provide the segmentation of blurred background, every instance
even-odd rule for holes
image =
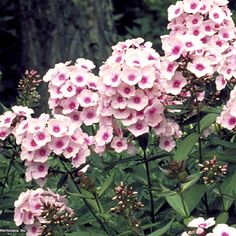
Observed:
[[[112,45],[129,38],[138,37],[142,37],[153,42],[154,46],[157,50],[161,50],[159,37],[167,32],[166,27],[167,23],[167,7],[177,1],[173,0],[39,0],[0,0],[0,7],[0,102],[9,107],[15,103],[18,82],[24,73],[26,69],[35,69],[42,75],[56,63],[75,59],[82,57],[93,60],[96,65],[100,66],[110,54]],[[42,86],[40,92],[46,103],[46,87]],[[230,7],[232,11],[236,10],[236,0],[230,0]]]

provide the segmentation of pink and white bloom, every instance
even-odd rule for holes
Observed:
[[[138,91],[137,89],[135,95],[129,98],[127,103],[127,107],[128,107],[137,111],[140,111],[144,109],[148,104],[148,98],[144,92],[142,90],[138,89]]]
[[[176,71],[172,79],[173,80],[165,81],[166,84],[165,89],[167,93],[170,93],[174,95],[178,95],[181,91],[183,87],[187,84],[187,80],[183,77],[182,73],[178,71]]]
[[[193,62],[188,64],[187,70],[188,69],[190,71],[199,78],[206,75],[212,75],[213,73],[213,69],[211,65],[210,61],[205,58],[199,57],[195,57],[197,58],[194,58]]]
[[[202,6],[202,2],[199,0],[185,0],[183,1],[184,5],[184,10],[186,13],[190,13],[194,14],[200,11],[200,10]]]
[[[95,136],[95,140],[98,146],[104,146],[104,145],[109,143],[112,139],[113,135],[113,128],[110,126],[106,126],[104,127],[100,127],[100,128]]]
[[[111,144],[111,147],[116,151],[114,152],[121,153],[123,151],[127,150],[128,146],[127,142],[127,138],[121,137],[113,137]]]
[[[183,2],[181,1],[177,1],[175,5],[171,5],[168,9],[167,12],[168,10],[168,20],[170,21],[180,16],[183,12]]]
[[[213,230],[214,236],[232,236],[236,235],[236,229],[225,224],[218,224]]]
[[[170,152],[176,145],[174,140],[172,139],[174,138],[166,137],[162,136],[161,138],[160,136],[159,145],[160,149],[164,150],[168,152]]]
[[[77,98],[80,105],[80,106],[84,107],[88,107],[95,106],[97,104],[98,100],[98,94],[87,89],[84,89],[78,96]]]
[[[142,120],[138,120],[136,123],[129,126],[128,129],[135,137],[137,137],[141,135],[149,132],[149,128],[147,124],[143,121]]]

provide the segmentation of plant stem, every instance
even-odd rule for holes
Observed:
[[[155,219],[154,204],[152,189],[152,186],[150,173],[148,159],[146,154],[146,150],[144,148],[143,150],[144,154],[145,166],[147,178],[148,184],[148,189],[150,197],[150,211],[151,215],[152,223],[155,223]]]
[[[101,226],[104,231],[109,235],[110,235],[109,232],[102,221],[99,218],[93,210],[89,204],[86,199],[82,198],[82,199],[89,210],[96,219],[97,221]],[[82,194],[82,193],[72,174],[67,167],[63,161],[63,160],[60,159],[65,169],[71,178],[75,186],[80,194]]]
[[[201,133],[200,122],[200,109],[199,104],[196,93],[195,91],[196,104],[197,108],[197,131],[199,135],[198,141],[199,147],[199,162],[201,163],[203,162],[202,151]],[[204,205],[206,210],[206,214],[209,215],[209,210],[207,194],[205,193],[203,198],[202,201]]]
[[[13,160],[12,158],[9,164],[5,178],[2,189],[1,190],[0,196],[1,194],[1,197],[4,192],[5,186],[8,180],[8,177],[12,166]]]

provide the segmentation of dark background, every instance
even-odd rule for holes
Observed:
[[[19,80],[26,69],[36,69],[42,76],[51,67],[56,63],[83,57],[93,60],[97,66],[101,65],[104,60],[109,56],[111,46],[119,41],[134,37],[142,37],[153,42],[156,49],[160,50],[160,43],[159,36],[166,33],[167,17],[167,7],[176,1],[172,0],[64,0],[0,0],[0,71],[1,75],[0,88],[0,102],[7,106],[14,104],[17,92],[16,88]],[[236,9],[236,0],[230,0],[230,6],[231,10]],[[46,87],[42,85],[40,93],[44,95]],[[45,99],[46,105],[46,96],[41,96]]]

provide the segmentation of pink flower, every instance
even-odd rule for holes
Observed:
[[[0,140],[5,140],[11,132],[12,131],[8,128],[3,126],[2,128],[0,125]]]
[[[130,68],[142,68],[148,65],[148,56],[142,49],[138,48],[128,48],[125,53],[124,58],[126,65]]]
[[[156,102],[152,104],[153,105],[147,107],[144,111],[145,119],[145,121],[149,126],[154,127],[158,125],[161,121],[162,119],[163,109],[164,111],[163,107],[160,102],[156,101]]]
[[[45,128],[41,131],[39,131],[33,135],[33,138],[37,145],[41,147],[45,145],[49,142],[51,141],[51,135],[49,134],[47,129]]]
[[[145,108],[148,104],[148,99],[144,92],[142,90],[138,89],[137,89],[135,94],[134,96],[129,98],[127,103],[127,107],[128,107],[135,110],[140,111]]]
[[[175,141],[174,142],[173,138],[167,137],[162,136],[164,137],[160,137],[160,141],[159,146],[161,149],[166,151],[169,152],[176,146]]]
[[[34,151],[40,148],[40,145],[37,144],[32,134],[28,133],[26,137],[22,140],[22,146],[23,148],[28,150],[29,151]]]
[[[74,84],[71,84],[73,83],[69,80],[67,80],[64,85],[61,86],[60,90],[63,96],[66,97],[74,97],[72,96],[76,95],[76,88]]]
[[[33,223],[35,224],[26,225],[25,228],[27,231],[26,236],[37,236],[41,234],[42,232],[41,224],[37,223]]]
[[[0,116],[0,124],[5,127],[10,128],[14,119],[15,119],[16,115],[16,114],[11,111],[6,111],[5,113]]]
[[[184,3],[184,10],[186,13],[190,13],[194,14],[198,12],[200,11],[198,10],[200,10],[202,6],[202,2],[198,0],[185,0],[183,1]]]
[[[130,85],[135,85],[139,82],[141,81],[142,77],[141,71],[139,69],[126,67],[127,68],[124,68],[121,74],[121,80],[127,84]]]
[[[226,15],[224,11],[222,10],[223,9],[217,6],[214,6],[211,10],[210,8],[209,15],[209,19],[210,19],[215,22],[215,23],[220,24],[223,22],[226,17]]]
[[[26,175],[26,181],[28,182],[32,180],[33,179],[38,179],[46,177],[47,173],[48,173],[48,169],[49,167],[47,163],[36,162],[32,162],[26,161],[26,165],[27,167],[25,175]]]
[[[48,144],[49,148],[56,154],[58,155],[62,154],[68,145],[69,141],[69,137],[68,136],[64,136],[62,137],[56,138],[52,137],[52,141]]]
[[[161,63],[161,76],[162,78],[167,80],[171,80],[176,70],[179,66],[177,62],[175,62],[169,61],[164,59]]]
[[[162,37],[162,47],[165,52],[165,56],[167,57],[169,61],[173,61],[178,59],[181,55],[184,49],[183,44],[181,41],[176,38],[166,37],[167,38]]]
[[[121,68],[119,64],[113,64],[115,65],[108,66],[104,72],[101,68],[100,75],[103,79],[104,84],[108,86],[115,87],[119,86],[121,82],[120,73],[121,75]],[[101,67],[104,68],[104,67],[105,66]]]
[[[83,164],[86,163],[86,159],[90,154],[90,150],[87,148],[81,148],[77,154],[76,153],[75,157],[72,158],[72,165],[76,168],[81,167],[79,166]],[[80,171],[87,171],[85,170],[89,167],[87,166],[85,167]]]
[[[83,70],[78,70],[80,69],[73,71],[70,75],[71,81],[75,86],[80,87],[84,87],[88,82],[90,80],[91,74]]]
[[[199,78],[206,75],[211,75],[213,73],[213,69],[211,65],[210,61],[205,58],[200,57],[196,57],[193,61],[193,63],[189,63],[187,69],[197,76]]]
[[[95,107],[88,107],[84,108],[81,114],[81,118],[86,126],[88,126],[93,124],[98,123],[99,119],[97,115],[97,108]]]
[[[183,2],[181,1],[177,1],[175,5],[171,5],[168,9],[167,12],[168,10],[168,20],[170,21],[180,16],[183,12]]]
[[[100,128],[97,133],[95,137],[95,140],[98,146],[104,146],[104,145],[109,143],[112,139],[113,135],[113,128],[110,126],[105,127],[107,126],[103,127],[100,127]]]
[[[89,71],[95,68],[95,67],[94,63],[90,60],[89,60],[82,58],[78,58],[76,61],[76,62],[75,66],[79,69],[87,71]]]
[[[71,112],[68,116],[71,118],[71,122],[75,124],[76,126],[80,127],[82,124],[81,112],[79,111],[75,111]]]
[[[70,158],[75,157],[77,153],[78,153],[81,148],[78,144],[78,143],[72,141],[70,142],[69,143],[65,149],[63,153],[64,157],[69,159]]]
[[[30,115],[34,113],[34,112],[31,108],[20,106],[13,106],[12,109],[15,114],[19,116],[29,117]]]
[[[62,113],[65,115],[67,115],[78,109],[79,105],[79,101],[78,103],[76,96],[62,100],[62,103],[61,101],[60,105],[62,109]]]
[[[216,85],[216,89],[219,91],[225,88],[225,87],[227,83],[227,81],[225,80],[223,75],[218,75],[220,76],[217,76],[215,81]]]
[[[214,235],[217,236],[235,236],[236,234],[236,229],[225,224],[218,224],[213,230]]]
[[[172,79],[173,80],[167,81],[165,81],[166,83],[165,89],[167,93],[170,93],[174,95],[178,95],[181,91],[182,89],[187,83],[186,79],[184,78],[181,72],[177,71],[176,71]]]
[[[199,228],[206,229],[214,225],[215,225],[215,221],[214,218],[210,218],[206,220],[202,217],[197,217],[199,218],[194,219],[190,222],[188,223],[188,227]]]
[[[147,124],[143,121],[142,120],[138,120],[136,123],[129,126],[128,129],[135,137],[137,137],[141,135],[149,132],[149,128]]]
[[[154,70],[151,66],[147,66],[142,69],[142,78],[140,82],[138,84],[139,88],[143,89],[152,88],[155,80],[156,79],[155,75],[155,71]]]
[[[91,91],[86,89],[84,89],[78,96],[77,98],[79,103],[82,107],[88,107],[95,106],[97,103],[98,102],[98,98],[99,98],[97,93]]]
[[[129,86],[128,84],[123,83],[119,86],[118,91],[118,92],[123,96],[127,98],[131,97],[135,95],[135,88],[133,86]]]
[[[52,118],[54,119],[49,120],[48,125],[48,130],[49,134],[50,134],[55,137],[61,137],[65,135],[67,133],[69,124],[70,124],[70,119],[68,117],[60,116],[59,115],[58,119],[56,118]]]
[[[111,147],[116,151],[114,152],[121,153],[123,151],[127,150],[128,147],[127,142],[127,138],[121,137],[113,137],[111,144]]]
[[[47,146],[43,146],[45,147],[42,147],[39,149],[35,151],[33,159],[29,160],[29,159],[26,160],[30,161],[39,162],[43,163],[47,161],[49,156],[50,156],[51,152],[51,151]]]
[[[127,106],[127,102],[126,98],[119,94],[117,94],[113,96],[112,99],[111,106],[115,109],[123,109]]]

